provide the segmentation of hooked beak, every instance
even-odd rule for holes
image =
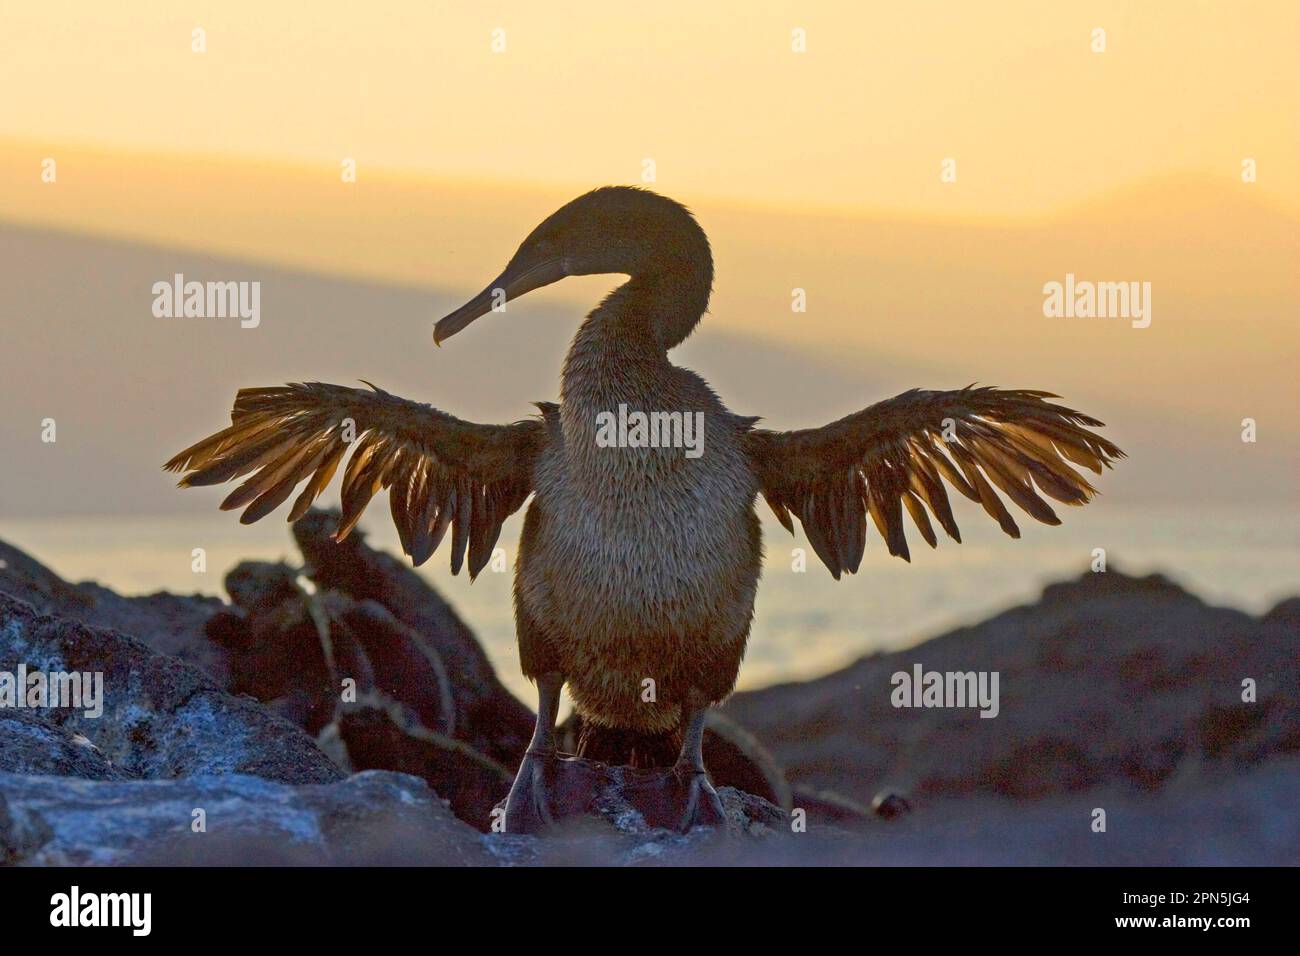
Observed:
[[[437,322],[434,331],[434,340],[436,345],[465,328],[476,319],[511,300],[543,286],[556,282],[568,275],[563,260],[557,258],[526,268],[511,265],[482,291],[466,303]]]

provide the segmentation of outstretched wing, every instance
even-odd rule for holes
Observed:
[[[978,504],[1012,537],[1019,537],[1019,529],[994,487],[1039,521],[1054,525],[1061,521],[1038,492],[1067,505],[1084,505],[1097,492],[1070,463],[1099,473],[1124,452],[1087,428],[1104,424],[1082,413],[1045,401],[1058,396],[1043,391],[970,388],[952,391],[912,390],[817,429],[783,432],[756,429],[748,434],[749,454],[764,496],[783,525],[792,532],[791,512],[800,519],[813,549],[838,580],[842,571],[857,572],[864,549],[867,513],[886,542],[890,553],[910,561],[902,516],[904,508],[927,543],[937,546],[930,513],[952,539],[961,541],[943,482]]]
[[[302,516],[324,489],[351,447],[342,482],[342,516],[335,537],[340,541],[351,532],[369,501],[382,488],[388,489],[392,514],[405,551],[418,566],[432,555],[450,527],[452,534],[451,569],[458,574],[468,549],[470,575],[475,576],[489,560],[504,520],[521,506],[532,490],[532,465],[545,438],[541,420],[527,420],[508,425],[484,425],[463,421],[425,404],[407,401],[370,385],[370,391],[322,383],[292,384],[281,387],[242,389],[237,393],[229,427],[177,454],[164,468],[185,473],[181,487],[211,485],[251,475],[220,504],[223,510],[244,508],[241,523],[252,523],[278,507],[303,480],[310,479],[289,513],[290,522]]]

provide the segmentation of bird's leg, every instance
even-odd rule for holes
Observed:
[[[551,672],[540,675],[537,679],[539,703],[535,730],[508,795],[505,816],[505,830],[510,833],[534,833],[553,823],[549,794],[549,779],[553,774],[556,758],[556,724],[561,691],[564,681],[562,674]]]
[[[679,831],[686,832],[696,826],[721,826],[725,824],[726,818],[719,796],[708,777],[703,758],[702,750],[706,719],[708,710],[706,705],[690,711],[686,725],[681,752],[672,770],[686,793],[685,808],[679,824]]]

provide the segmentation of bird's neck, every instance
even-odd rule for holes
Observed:
[[[611,384],[653,384],[671,369],[666,352],[686,338],[698,323],[707,307],[711,283],[711,268],[702,270],[684,266],[635,276],[612,292],[584,321],[575,336],[566,359],[562,382],[566,397],[607,393]]]
[[[567,440],[573,445],[585,445],[594,435],[596,416],[602,412],[616,412],[621,403],[636,411],[672,411],[677,380],[666,351],[685,338],[698,322],[707,304],[710,280],[677,272],[663,272],[652,275],[635,276],[610,294],[582,323],[568,352],[563,369],[561,415]]]

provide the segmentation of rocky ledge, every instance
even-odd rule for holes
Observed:
[[[532,712],[503,688],[472,632],[421,576],[355,535],[341,546],[329,539],[332,516],[315,511],[293,526],[303,565],[242,563],[225,577],[230,600],[165,594],[125,598],[95,584],[73,584],[0,541],[0,705],[6,673],[39,671],[102,674],[102,692],[79,708],[0,706],[0,864],[375,864],[500,865],[593,864],[1300,863],[1300,599],[1287,600],[1260,618],[1209,606],[1162,577],[1132,578],[1115,571],[1050,586],[1040,601],[897,653],[874,655],[823,679],[739,695],[710,721],[705,754],[727,813],[726,827],[680,834],[648,826],[619,775],[592,771],[601,782],[571,821],[545,838],[493,833],[493,809],[503,800],[531,730]],[[998,720],[967,708],[899,708],[890,703],[895,674],[922,671],[999,673]]]

